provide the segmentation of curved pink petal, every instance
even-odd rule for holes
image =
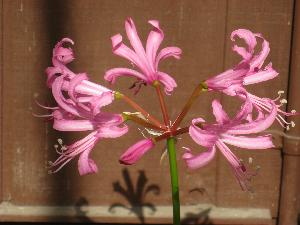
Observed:
[[[237,125],[230,128],[227,132],[229,134],[247,134],[258,133],[263,131],[270,127],[273,123],[276,118],[277,114],[277,107],[270,99],[270,104],[274,105],[273,106],[271,112],[264,118],[259,120],[255,120],[251,122],[244,124]]]
[[[192,169],[196,169],[202,167],[206,165],[214,158],[216,151],[215,146],[213,146],[206,151],[194,156],[191,152],[191,150],[187,148],[183,156],[183,158],[187,164],[188,168]]]
[[[125,27],[126,33],[131,45],[136,53],[139,59],[143,62],[144,66],[145,67],[146,67],[149,72],[147,73],[149,74],[155,71],[151,70],[151,67],[148,61],[147,60],[146,54],[144,48],[138,35],[137,32],[135,25],[132,19],[130,17],[126,19],[125,23]],[[143,69],[142,67],[141,69]]]
[[[252,137],[236,136],[230,135],[225,133],[225,134],[220,135],[222,136],[222,141],[228,144],[242,148],[251,149],[264,149],[273,148],[274,146],[272,142],[272,136],[270,135],[260,136]]]
[[[249,63],[250,65],[251,70],[255,71],[256,69],[260,69],[268,55],[270,51],[269,42],[267,42],[260,34],[256,34],[255,33],[256,37],[263,39],[262,48],[262,49],[259,53],[253,57]]]
[[[104,106],[111,104],[114,99],[114,96],[112,92],[105,92],[98,96],[97,96],[91,99],[90,103],[92,108],[92,112],[94,116],[99,113],[100,113],[100,109]]]
[[[232,69],[230,69],[205,81],[205,82],[210,90],[213,90],[222,91],[226,89],[230,88],[230,86],[234,86],[233,91],[234,92],[237,86],[238,88],[242,87],[243,81],[244,78],[249,70],[249,67],[244,64],[243,63],[244,66]]]
[[[64,65],[69,63],[74,60],[74,54],[72,49],[63,47],[63,44],[68,43],[74,45],[74,43],[71,39],[67,38],[63,38],[60,42],[58,42],[53,50],[53,59],[52,61],[54,66],[59,67],[60,67],[61,64],[60,63],[64,64]]]
[[[218,138],[217,134],[202,129],[196,126],[196,124],[204,122],[204,121],[202,118],[192,119],[192,124],[189,128],[189,134],[194,141],[198,144],[204,147],[211,147],[214,145]]]
[[[252,73],[254,74],[249,75],[244,78],[243,83],[244,85],[248,85],[262,82],[275,78],[279,73],[272,68],[272,63],[270,63],[264,68],[266,69],[256,72]]]
[[[126,125],[122,125],[121,127],[117,126],[102,126],[97,129],[97,132],[96,137],[107,138],[117,138],[122,136],[128,132],[128,126]]]
[[[81,131],[94,130],[95,128],[94,124],[92,121],[88,120],[72,120],[58,119],[54,119],[53,128],[60,131]]]
[[[143,73],[148,74],[149,72],[149,71],[145,62],[146,61],[141,60],[137,54],[132,50],[125,45],[122,41],[122,36],[119,34],[118,34],[111,37],[113,50],[113,53],[127,59],[133,63],[138,67],[140,68]]]
[[[142,80],[148,83],[150,82],[147,77],[140,73],[134,70],[126,68],[114,68],[107,71],[106,72],[104,76],[104,79],[113,84],[118,77],[123,76],[132,76]]]
[[[155,69],[158,70],[158,65],[160,61],[164,59],[172,56],[173,57],[177,59],[181,59],[180,58],[182,51],[180,48],[176,47],[165,47],[167,48],[163,48],[158,54],[155,61]]]
[[[155,62],[157,51],[160,45],[164,38],[164,34],[162,30],[161,30],[159,26],[159,22],[155,20],[152,20],[148,21],[153,27],[148,36],[147,42],[146,45],[146,53],[148,60],[149,61],[153,71],[157,71],[157,67],[153,67],[155,66]]]
[[[70,80],[69,86],[67,92],[68,90],[68,94],[71,99],[75,102],[77,101],[76,97],[76,93],[77,94],[75,89],[77,85],[78,86],[81,82],[82,83],[83,80],[88,80],[88,77],[86,73],[83,73],[79,74]]]
[[[169,75],[163,72],[159,72],[161,71],[157,72],[158,78],[158,79],[164,86],[165,93],[168,95],[170,95],[173,90],[177,87],[177,84],[175,80]]]
[[[96,115],[93,119],[97,125],[102,126],[100,125],[107,126],[115,126],[119,125],[124,122],[122,115],[118,114],[114,114],[107,112],[100,112],[100,113]]]
[[[78,161],[78,169],[80,176],[93,173],[97,173],[98,172],[98,168],[94,160],[90,159],[89,156],[93,148],[90,148],[81,153],[81,154]]]
[[[243,47],[240,47],[236,45],[233,46],[233,51],[235,51],[240,55],[244,58],[242,59],[248,60],[251,58],[254,52],[254,49],[257,43],[256,39],[255,34],[250,31],[250,30],[243,29],[239,29],[234,31],[231,33],[231,40],[234,41],[235,41],[235,37],[237,36],[245,41],[247,46],[247,49]]]
[[[119,160],[121,164],[129,165],[133,164],[139,160],[144,154],[154,147],[155,144],[154,143],[151,139],[144,139],[136,143],[127,149],[125,153],[123,154],[122,155]]]
[[[229,118],[227,114],[223,109],[222,106],[218,100],[213,100],[212,105],[213,111],[214,117],[215,115],[216,120],[219,124],[223,124],[229,122],[230,119]]]
[[[101,95],[104,91],[105,92],[113,91],[101,85],[97,84],[94,83],[87,80],[83,80],[82,82],[75,86],[75,88],[74,92],[85,95],[89,95],[90,97],[95,96]],[[70,89],[70,81],[65,80],[63,83],[62,88],[62,90],[67,91]],[[73,77],[75,78],[77,75]]]
[[[56,76],[61,74],[61,69],[57,67],[49,67],[46,69],[47,79],[47,85],[50,89],[51,88],[54,81],[54,80],[58,77]]]
[[[77,110],[74,106],[75,102],[74,104],[69,104],[69,103],[65,98],[62,93],[62,86],[64,77],[62,76],[58,77],[57,77],[53,83],[52,88],[52,92],[53,96],[55,99],[58,105],[66,111],[74,115],[79,116],[81,116],[80,115]]]
[[[247,172],[246,168],[244,165],[231,151],[222,141],[218,141],[217,140],[216,145],[228,161],[234,172],[234,174],[241,187],[243,190],[247,190],[248,188],[248,184],[250,180],[250,179],[253,175]]]
[[[248,94],[245,90],[241,89],[238,92],[237,90],[237,95],[243,99],[245,99],[245,100],[244,104],[243,104],[233,120],[233,121],[241,123],[240,122],[243,120],[247,119],[251,113],[253,109],[253,105],[249,97],[248,98]]]

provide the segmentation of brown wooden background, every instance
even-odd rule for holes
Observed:
[[[237,63],[239,59],[231,50],[230,32],[238,28],[245,28],[262,33],[271,44],[271,53],[269,59],[281,74],[277,79],[261,85],[249,87],[252,92],[260,96],[276,97],[278,90],[285,90],[289,95],[290,109],[296,108],[300,111],[299,92],[298,40],[299,24],[296,10],[300,6],[293,0],[254,0],[250,1],[234,0],[148,0],[115,1],[107,0],[1,0],[1,84],[1,128],[0,221],[75,221],[96,222],[171,223],[171,214],[168,169],[168,164],[166,160],[160,163],[161,152],[164,148],[163,144],[159,145],[136,165],[128,167],[120,166],[117,159],[125,149],[142,137],[136,126],[132,126],[129,134],[117,140],[105,140],[97,145],[92,155],[101,170],[95,175],[80,177],[77,171],[77,164],[75,160],[55,175],[47,175],[47,161],[55,159],[56,155],[53,146],[58,138],[62,137],[66,143],[70,143],[83,135],[55,132],[49,123],[33,117],[31,112],[44,113],[34,102],[34,98],[45,104],[54,104],[50,91],[45,84],[46,77],[44,71],[50,64],[53,45],[63,37],[71,37],[75,42],[76,61],[72,63],[72,68],[78,72],[87,72],[94,82],[104,83],[103,76],[105,70],[129,63],[111,53],[110,37],[119,32],[125,35],[124,21],[129,15],[133,18],[141,36],[145,41],[150,27],[146,22],[150,19],[158,19],[166,35],[162,46],[173,45],[183,48],[182,60],[169,60],[161,63],[161,69],[173,75],[177,81],[178,87],[173,95],[167,99],[173,120],[194,87],[202,80],[212,75],[219,73]],[[259,174],[253,181],[254,193],[249,193],[241,191],[226,161],[220,154],[209,166],[197,171],[187,171],[182,160],[179,160],[183,219],[187,222],[226,224],[275,224],[280,215],[280,225],[295,225],[300,207],[297,196],[298,191],[299,151],[299,127],[288,134],[290,138],[284,138],[277,134],[283,131],[279,126],[273,126],[271,132],[275,133],[276,149],[261,151],[234,151],[246,161],[253,157],[253,164],[261,167]],[[203,116],[212,120],[210,103],[213,98],[221,98],[219,94],[205,94],[195,105],[186,122],[198,116]],[[153,94],[152,88],[144,88],[135,99],[156,115],[160,116],[157,98]],[[136,189],[138,180],[145,185],[138,185],[145,193],[141,198],[133,194],[129,201],[115,189],[117,183],[126,189],[126,181]],[[183,136],[178,145],[179,157],[182,153],[181,146],[192,146],[199,149],[188,136]],[[221,97],[226,109],[232,113],[236,110],[236,103],[227,97]],[[120,79],[115,88],[130,94],[127,90],[131,83],[128,79]],[[111,109],[118,111],[129,111],[123,103],[118,102]],[[147,193],[146,189],[152,185],[154,191]],[[155,211],[151,211],[147,203],[153,204]],[[124,204],[128,210],[113,204]]]

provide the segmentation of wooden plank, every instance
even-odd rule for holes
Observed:
[[[300,192],[299,190],[300,180],[298,172],[300,168],[300,150],[299,146],[300,138],[300,130],[299,126],[300,120],[299,116],[291,119],[298,125],[293,129],[287,131],[284,139],[283,154],[283,161],[282,180],[279,217],[279,225],[289,224],[294,225],[299,224],[300,202]],[[300,81],[299,76],[300,68],[299,64],[300,50],[300,6],[299,1],[295,1],[294,9],[293,28],[293,32],[291,52],[290,77],[289,76],[288,110],[297,109],[299,110],[300,106],[298,97],[299,95],[299,83]]]

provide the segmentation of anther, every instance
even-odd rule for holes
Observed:
[[[286,99],[282,99],[281,98],[280,103],[285,104],[287,103],[287,100]]]
[[[251,158],[250,156],[248,160],[249,164],[252,164],[253,160],[252,156]]]
[[[291,121],[291,126],[294,127],[296,126],[294,125],[296,125],[294,121]]]
[[[288,126],[286,126],[286,130],[289,131],[290,129],[290,127]]]
[[[284,91],[283,90],[279,90],[278,93],[278,95],[284,94]]]
[[[58,142],[61,146],[63,144],[63,140],[59,138],[60,139],[57,139]]]
[[[296,110],[294,109],[290,111],[292,112],[291,113],[295,114],[296,112]]]

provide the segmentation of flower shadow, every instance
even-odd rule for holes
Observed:
[[[209,217],[209,214],[211,210],[211,208],[206,208],[208,209],[200,209],[200,212],[198,213],[191,213],[189,212],[185,214],[185,218],[181,220],[181,224],[196,224],[201,225],[199,224],[206,225],[211,225],[212,223]]]
[[[160,189],[158,185],[154,184],[147,184],[148,180],[146,176],[144,171],[139,171],[139,175],[136,183],[136,187],[134,187],[133,181],[129,173],[128,169],[123,169],[122,173],[125,184],[126,187],[122,187],[119,181],[114,182],[113,185],[114,191],[122,195],[126,199],[130,206],[125,205],[121,203],[115,203],[110,206],[109,212],[114,213],[116,208],[120,208],[127,209],[131,215],[131,213],[136,215],[142,224],[146,223],[145,222],[145,217],[144,212],[145,208],[150,209],[153,215],[156,211],[156,207],[150,202],[145,202],[145,196],[152,192],[155,196],[160,194]]]

